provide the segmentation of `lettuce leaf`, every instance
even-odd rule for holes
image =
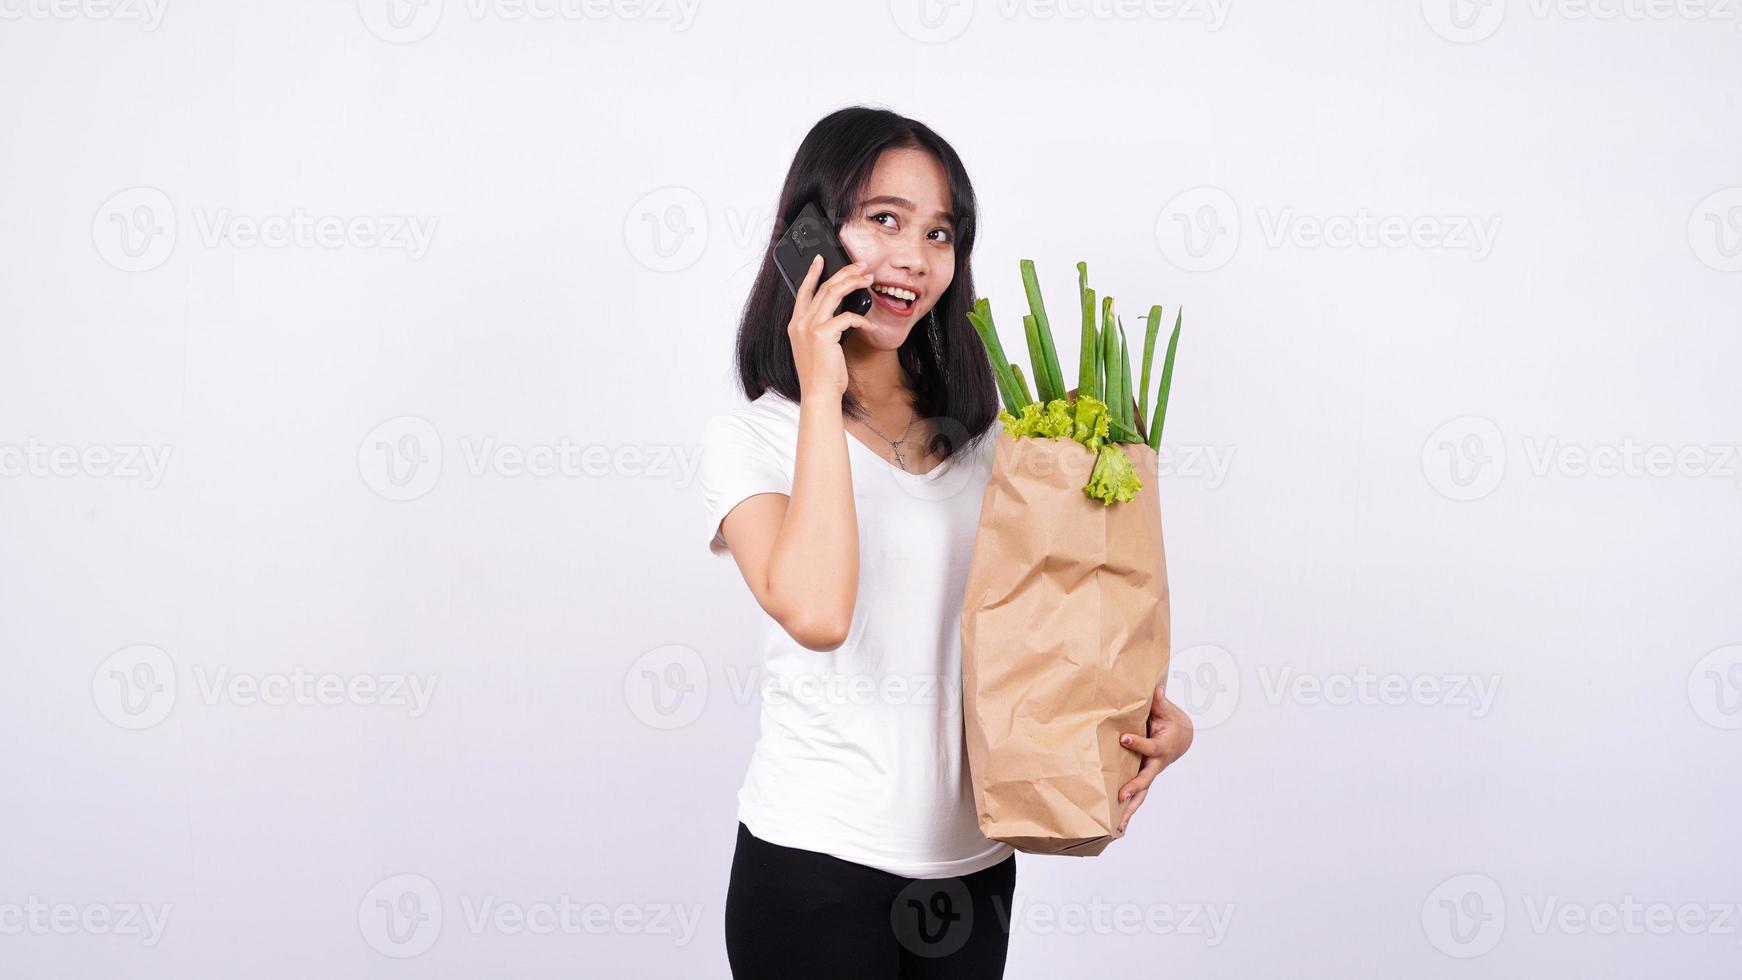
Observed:
[[[1117,443],[1106,443],[1098,448],[1096,462],[1084,491],[1087,496],[1102,501],[1104,506],[1117,502],[1131,501],[1142,485],[1129,459]]]

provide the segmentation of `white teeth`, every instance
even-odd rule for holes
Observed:
[[[897,287],[876,284],[872,288],[876,291],[912,302],[917,299],[917,294],[911,291]]]

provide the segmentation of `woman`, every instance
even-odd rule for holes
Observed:
[[[749,406],[708,420],[700,475],[715,555],[730,552],[770,623],[764,640],[761,733],[739,796],[739,825],[725,911],[726,943],[734,977],[995,979],[1003,974],[1015,873],[1013,849],[980,834],[965,762],[960,682],[959,612],[991,455],[998,400],[986,353],[964,316],[975,298],[970,267],[976,220],[975,192],[955,151],[925,125],[885,110],[854,106],[817,122],[798,149],[780,194],[776,238],[809,200],[828,214],[852,263],[823,282],[817,260],[794,297],[766,256],[739,324],[736,361]],[[1122,832],[1158,772],[1189,747],[1191,724],[1156,688],[1148,732],[1131,734],[1129,746],[1145,758],[1139,774],[1123,791]],[[875,305],[864,315],[834,312],[849,291],[872,289]]]

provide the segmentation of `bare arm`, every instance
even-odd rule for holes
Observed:
[[[821,652],[838,648],[847,635],[855,605],[859,570],[857,522],[841,401],[848,380],[839,336],[848,327],[864,323],[854,314],[831,315],[847,292],[867,284],[869,278],[857,264],[845,267],[819,289],[820,258],[800,285],[789,330],[801,382],[800,416],[792,494],[755,494],[734,507],[722,521],[721,532],[757,602],[803,647]]]

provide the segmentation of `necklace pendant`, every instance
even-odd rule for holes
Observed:
[[[892,447],[897,463],[901,468],[905,469],[905,456],[898,447]]]

